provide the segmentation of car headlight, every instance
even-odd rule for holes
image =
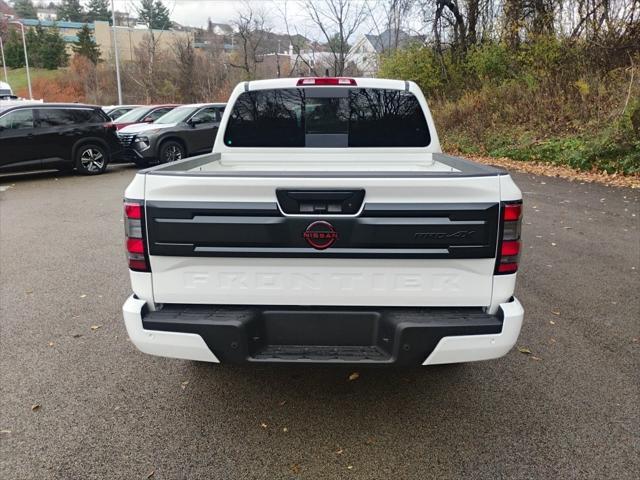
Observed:
[[[134,142],[140,150],[144,150],[148,148],[149,148],[150,144],[148,137],[142,136],[138,137],[136,137]]]

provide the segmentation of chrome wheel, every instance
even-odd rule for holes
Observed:
[[[178,145],[172,144],[165,148],[163,161],[164,163],[177,161],[182,159],[183,153],[181,148]]]
[[[80,156],[80,163],[82,167],[88,172],[93,173],[98,173],[102,171],[104,167],[105,163],[105,158],[102,152],[96,148],[91,147],[83,150]]]

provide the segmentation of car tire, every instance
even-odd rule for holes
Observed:
[[[184,148],[182,144],[176,141],[170,140],[166,141],[160,146],[158,159],[160,164],[168,163],[184,159],[186,157],[186,153]]]
[[[104,146],[97,144],[83,144],[76,149],[75,160],[75,165],[76,169],[80,174],[87,175],[96,175],[104,173],[109,161],[107,150]]]

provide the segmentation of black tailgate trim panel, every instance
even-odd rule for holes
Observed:
[[[178,202],[148,201],[146,207],[149,250],[151,256],[208,257],[369,258],[446,259],[455,258],[494,258],[497,238],[499,203],[441,204],[365,204],[360,216],[300,215],[283,215],[275,202]],[[332,247],[325,250],[316,250],[308,245],[303,236],[309,224],[319,220],[330,222],[338,233],[338,239]]]

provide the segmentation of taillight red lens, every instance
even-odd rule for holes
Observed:
[[[496,274],[511,274],[517,272],[521,246],[520,238],[521,232],[522,208],[522,201],[502,204],[500,245],[497,254],[496,268],[495,270]]]
[[[356,80],[352,78],[336,77],[310,77],[306,78],[302,78],[297,81],[297,86],[357,86]]]
[[[504,221],[516,221],[520,219],[522,211],[522,204],[518,203],[519,204],[506,204],[504,208]]]
[[[128,252],[131,253],[144,254],[144,244],[142,239],[140,238],[128,238],[126,242],[126,247]]]
[[[135,203],[124,203],[125,214],[126,218],[133,219],[142,219],[142,205]]]
[[[501,249],[501,256],[503,257],[512,256],[517,256],[520,252],[520,240],[516,241],[503,241]]]
[[[125,201],[124,205],[126,246],[128,263],[130,270],[146,272],[150,271],[144,238],[144,212],[142,204],[128,201]]]
[[[509,274],[516,273],[518,269],[518,263],[513,262],[515,263],[500,263],[498,266],[498,272],[502,274]]]

